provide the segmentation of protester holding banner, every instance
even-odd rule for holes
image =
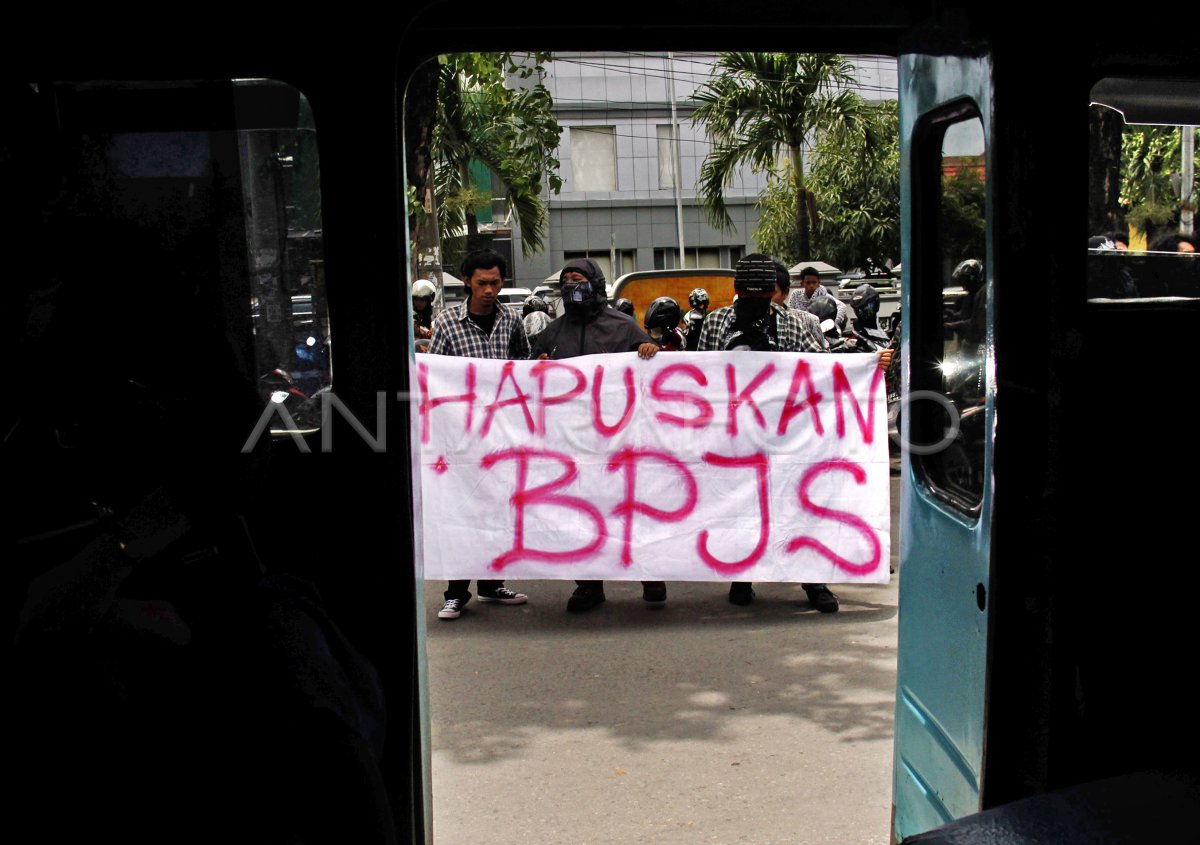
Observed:
[[[777,301],[790,284],[786,267],[768,256],[756,253],[743,257],[735,267],[734,287],[737,297],[734,304],[707,314],[703,326],[697,351],[737,350],[826,353],[828,346],[816,318],[807,312],[792,310]],[[819,612],[832,613],[839,609],[838,597],[824,584],[804,583],[803,587],[811,603]],[[732,582],[728,596],[730,603],[747,606],[754,598],[751,582]]]
[[[610,307],[607,300],[606,281],[599,265],[589,257],[569,261],[560,272],[560,286],[565,313],[549,325],[538,337],[533,351],[534,357],[556,360],[591,354],[637,351],[640,358],[653,358],[659,348],[634,319]],[[605,601],[603,580],[576,580],[577,587],[567,602],[567,612],[584,612]],[[652,605],[665,605],[666,597],[665,581],[643,581],[643,600]]]
[[[530,354],[530,345],[519,313],[497,299],[507,268],[505,258],[491,250],[477,250],[468,254],[460,265],[461,276],[467,287],[467,301],[441,312],[433,323],[429,353],[465,357],[500,359],[527,359]],[[438,614],[439,619],[457,619],[471,597],[469,580],[451,580],[444,594],[445,602]],[[502,580],[481,580],[477,581],[479,601],[509,605],[524,604],[528,596],[508,589]]]

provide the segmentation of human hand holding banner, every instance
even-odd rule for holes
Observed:
[[[889,466],[883,374],[874,355],[743,352],[732,354],[675,352],[640,361],[634,353],[595,355],[555,361],[508,361],[422,355],[417,365],[425,578],[476,578],[881,583],[889,581]]]

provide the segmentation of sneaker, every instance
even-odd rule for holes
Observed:
[[[567,611],[572,613],[585,612],[604,602],[606,598],[602,587],[578,586],[570,597],[567,604]]]
[[[458,598],[452,598],[446,600],[442,608],[438,613],[438,619],[455,619],[459,617],[466,602],[462,599]]]
[[[478,592],[477,599],[481,602],[489,603],[490,602],[500,603],[506,605],[517,605],[525,603],[528,599],[527,595],[521,593],[517,593],[504,586],[499,586],[492,593]]]
[[[730,587],[728,601],[736,605],[745,606],[750,604],[754,598],[755,594],[750,583],[744,582],[733,582]]]
[[[652,605],[665,605],[667,598],[667,594],[665,582],[643,582],[643,601]]]
[[[803,586],[811,604],[821,613],[833,613],[839,610],[839,600],[835,594],[823,585]]]

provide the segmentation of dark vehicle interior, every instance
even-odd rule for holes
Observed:
[[[428,152],[404,90],[425,59],[450,49],[761,49],[993,55],[995,176],[993,360],[998,408],[994,442],[987,735],[980,809],[993,814],[919,841],[1043,841],[1021,826],[1085,799],[1100,829],[1078,827],[1079,841],[1129,841],[1198,821],[1197,724],[1185,674],[1195,636],[1191,547],[1196,450],[1185,440],[1186,374],[1200,303],[1194,270],[1171,257],[1129,257],[1145,296],[1125,301],[1088,287],[1114,258],[1083,253],[1085,110],[1092,85],[1110,75],[1200,79],[1191,29],[1082,20],[1068,41],[1041,11],[1012,30],[1013,9],[980,12],[961,4],[693,4],[682,26],[676,11],[629,4],[555,12],[433,1],[403,12],[386,26],[345,12],[203,15],[153,34],[39,15],[1,56],[5,118],[0,153],[6,268],[1,311],[17,362],[2,413],[7,654],[13,709],[4,743],[14,827],[46,843],[105,836],[121,841],[428,842],[428,724],[422,709],[423,625],[408,405],[412,321],[407,287],[405,175]],[[331,384],[343,405],[298,436],[273,436],[272,401],[291,413]],[[915,290],[903,313],[914,329],[941,315],[941,284]],[[305,386],[263,379],[279,367],[310,373]],[[1117,776],[1129,779],[1088,793],[1048,794]],[[1027,832],[992,840],[995,823]]]

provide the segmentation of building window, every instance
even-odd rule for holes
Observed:
[[[728,249],[732,260],[728,267],[742,256],[743,247],[711,247],[709,248],[689,248],[684,251],[683,269],[712,268],[719,268],[724,266],[722,259],[722,249]],[[654,251],[655,269],[679,269],[678,250],[674,248],[656,248]]]
[[[616,160],[615,127],[596,127],[571,127],[570,133],[573,191],[616,191]]]
[[[564,264],[573,260],[584,258],[591,258],[601,269],[604,274],[606,280],[610,286],[615,280],[611,257],[608,251],[599,251],[590,253],[586,251],[569,251],[564,253]]]
[[[676,147],[672,131],[674,127],[669,125],[657,125],[658,181],[659,189],[670,189],[676,187],[675,174],[676,157],[675,152]]]

